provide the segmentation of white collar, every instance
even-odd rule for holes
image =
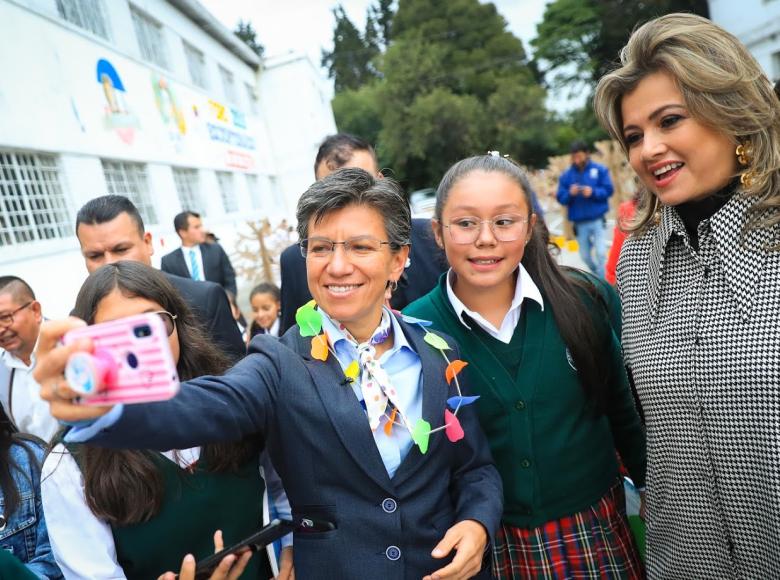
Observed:
[[[471,331],[471,327],[463,319],[464,312],[484,329],[494,336],[501,333],[509,320],[514,319],[510,329],[513,332],[518,319],[520,310],[523,300],[527,298],[536,301],[544,310],[544,303],[542,295],[538,287],[522,264],[519,264],[514,296],[509,309],[500,329],[497,329],[480,314],[467,308],[463,302],[457,297],[452,287],[452,279],[454,273],[451,267],[447,274],[446,281],[447,296],[458,318],[463,325]]]
[[[5,349],[0,349],[0,359],[5,363],[8,368],[15,368],[27,370],[32,370],[35,366],[36,361],[35,352],[35,348],[37,348],[37,341],[30,358],[31,364],[28,366],[20,359]]]

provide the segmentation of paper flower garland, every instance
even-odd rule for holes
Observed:
[[[431,322],[404,315],[395,311],[406,323],[418,325],[424,332],[424,341],[439,352],[447,363],[445,378],[449,386],[454,383],[458,395],[448,398],[444,414],[444,424],[432,430],[431,424],[422,417],[412,426],[397,408],[393,407],[389,415],[385,413],[386,423],[383,429],[386,435],[390,436],[394,425],[399,425],[408,429],[414,442],[422,454],[427,453],[430,435],[443,430],[449,441],[456,442],[466,436],[457,416],[459,409],[476,401],[479,396],[463,396],[457,376],[468,363],[458,359],[451,361],[445,352],[450,349],[445,339],[427,329]],[[297,310],[295,317],[302,337],[312,337],[311,356],[317,360],[326,361],[329,353],[336,355],[329,344],[326,335],[322,330],[322,315],[317,309],[316,301],[311,300]],[[360,377],[360,367],[357,360],[353,360],[344,371],[345,376],[351,383]]]

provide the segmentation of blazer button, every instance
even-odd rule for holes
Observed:
[[[387,548],[385,553],[387,558],[392,561],[396,561],[400,559],[401,555],[401,550],[396,546],[392,545]]]
[[[519,400],[515,403],[515,407],[518,411],[522,411],[525,410],[526,406],[526,404],[524,401],[520,400]]]
[[[523,468],[528,468],[532,465],[531,464],[530,460],[526,459],[524,459],[520,462],[520,466]]]
[[[390,514],[395,512],[397,508],[397,501],[391,498],[385,498],[382,503],[382,508],[386,513]]]

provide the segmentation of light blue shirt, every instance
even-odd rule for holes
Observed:
[[[393,331],[393,346],[379,357],[379,363],[387,373],[397,393],[399,405],[404,411],[409,422],[413,425],[422,417],[422,366],[420,357],[412,348],[406,338],[395,316],[390,314]],[[386,435],[384,429],[387,419],[383,418],[379,426],[372,434],[388,474],[391,479],[413,445],[411,435],[405,427],[397,424],[393,426],[390,436]],[[346,369],[353,361],[358,359],[357,349],[348,341],[335,323],[323,312],[323,330],[327,335],[342,369]],[[362,402],[363,397],[359,382],[355,380],[351,386],[356,397]],[[368,429],[368,417],[366,413],[365,420]]]

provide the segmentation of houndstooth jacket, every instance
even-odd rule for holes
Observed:
[[[780,579],[780,253],[761,249],[777,241],[778,228],[741,234],[746,211],[753,202],[736,194],[712,217],[698,225],[699,251],[694,251],[679,215],[673,207],[663,207],[660,223],[641,236],[625,241],[618,268],[618,285],[623,304],[623,351],[646,419],[648,452],[647,491],[647,574],[654,579]]]

